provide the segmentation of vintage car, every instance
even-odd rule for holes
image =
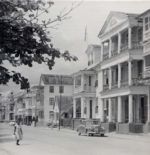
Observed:
[[[86,120],[82,120],[81,124],[80,124],[77,128],[78,135],[82,135],[93,136],[104,136],[105,132],[105,130],[101,125],[100,120],[97,120],[90,119]]]

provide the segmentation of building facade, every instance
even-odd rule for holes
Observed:
[[[44,120],[45,124],[50,123],[57,123],[59,118],[58,114],[59,112],[60,106],[63,107],[63,100],[66,98],[70,99],[69,98],[71,97],[72,99],[73,91],[73,80],[72,76],[66,75],[60,75],[46,74],[42,74],[40,80],[40,85],[44,87]],[[70,104],[72,104],[72,101],[70,101]]]
[[[142,24],[137,18],[138,15],[132,14],[128,14],[117,12],[111,12],[108,17],[102,29],[99,34],[102,49],[101,52],[101,70],[99,74],[101,74],[102,80],[100,96],[100,109],[101,121],[106,123],[108,126],[113,123],[117,123],[117,128],[118,132],[134,132],[134,127],[141,125],[141,130],[145,129],[143,126],[147,124],[150,120],[149,112],[149,87],[139,82],[143,75],[143,57],[142,59],[143,52],[142,41],[143,33]],[[111,129],[111,127],[108,128]]]
[[[142,21],[143,25],[143,51],[144,67],[144,78],[149,78],[150,76],[150,10],[148,10],[146,11],[140,15],[139,16],[139,20]]]
[[[30,91],[25,94],[23,100],[24,108],[23,112],[24,110],[24,118],[25,118],[24,120],[25,124],[30,125],[33,123],[35,126],[35,123],[39,125],[43,125],[44,123],[44,88],[41,86],[34,86],[32,87],[31,87]]]
[[[144,83],[140,82],[144,75],[145,69],[143,58],[143,27],[142,23],[138,18],[138,14],[130,14],[119,12],[110,12],[98,36],[100,40],[100,46],[99,50],[94,50],[96,49],[90,47],[86,52],[88,57],[88,67],[84,70],[78,72],[74,74],[74,118],[99,118],[107,131],[113,131],[115,130],[120,133],[139,132],[149,132],[150,110],[150,104],[149,97],[150,95],[149,86],[145,85]],[[93,81],[98,81],[97,88],[93,87],[94,86]],[[93,109],[97,109],[98,113],[96,115]],[[94,53],[98,55],[95,58]]]
[[[73,96],[73,106],[74,108],[73,115],[75,126],[77,126],[79,122],[80,119],[95,119],[99,118],[98,103],[98,99],[96,93],[96,92],[98,88],[98,76],[97,72],[100,60],[100,46],[96,45],[89,45],[86,51],[86,52],[88,59],[88,66],[86,69],[82,70],[79,71],[73,74],[74,80],[73,91],[74,89]]]

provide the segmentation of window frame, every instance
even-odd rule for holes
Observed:
[[[147,31],[150,29],[150,16],[146,16],[144,19],[144,30]],[[146,20],[147,18],[147,22]]]
[[[52,85],[49,86],[49,91],[50,93],[54,93],[54,89],[54,86]],[[52,90],[53,90],[52,92],[51,90]],[[52,88],[53,89],[51,89],[51,88]]]
[[[49,106],[54,106],[55,102],[55,98],[54,97],[50,97],[49,100]],[[53,102],[52,100],[53,98]],[[52,103],[53,103],[53,104],[52,105]]]
[[[65,86],[61,85],[59,87],[59,92],[60,94],[64,93],[64,87]],[[62,91],[61,92],[61,90],[62,90]]]

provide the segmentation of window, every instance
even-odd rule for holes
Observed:
[[[54,112],[53,111],[49,111],[49,119],[53,119],[54,117]]]
[[[64,93],[64,86],[59,86],[59,93]]]
[[[95,113],[98,113],[98,105],[96,105],[95,109]]]
[[[145,56],[145,65],[146,67],[150,67],[150,55],[146,55],[148,56]]]
[[[50,106],[54,106],[54,101],[55,103],[54,98],[49,98],[49,104]]]
[[[44,112],[43,111],[39,111],[39,118],[43,119],[44,117]]]
[[[91,86],[91,76],[89,76],[89,86]]]
[[[50,86],[49,88],[49,92],[52,93],[54,93],[54,86]]]
[[[64,118],[69,118],[69,117],[68,113],[64,113]]]
[[[149,20],[148,22],[149,18],[147,16],[145,19],[145,30],[146,32],[149,28],[149,24],[148,26],[149,22]]]
[[[87,107],[84,107],[84,114],[87,114]]]

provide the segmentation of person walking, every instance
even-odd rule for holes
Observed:
[[[16,145],[20,145],[19,142],[21,139],[22,141],[23,135],[23,133],[22,128],[20,124],[20,121],[18,120],[15,125],[14,128],[14,133],[16,141]]]

